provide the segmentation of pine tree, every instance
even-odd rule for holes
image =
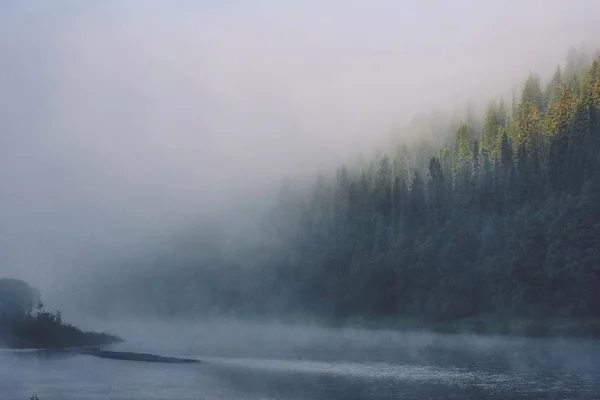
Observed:
[[[445,220],[446,216],[446,188],[443,169],[439,160],[434,157],[431,157],[429,165],[429,182],[428,193],[429,197],[427,201],[429,208],[428,216],[429,224],[435,226],[442,224]]]
[[[424,183],[418,171],[415,171],[412,178],[409,193],[408,208],[406,216],[407,230],[407,234],[411,236],[415,235],[418,230],[424,225],[426,212],[426,203]]]

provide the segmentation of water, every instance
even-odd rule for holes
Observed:
[[[600,399],[600,343],[591,341],[489,338],[485,337],[364,331],[233,324],[187,325],[146,324],[116,324],[111,330],[125,335],[127,342],[115,347],[124,350],[151,352],[162,355],[198,358],[207,362],[195,365],[177,365],[142,363],[101,359],[86,355],[42,354],[30,351],[0,351],[0,400],[24,400],[37,392],[41,400],[152,399],[250,399],[458,399]]]

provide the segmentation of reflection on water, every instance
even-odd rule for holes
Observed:
[[[600,398],[599,368],[600,344],[592,342],[510,339],[492,339],[483,337],[403,334],[389,332],[345,331],[272,327],[234,327],[228,326],[187,326],[186,336],[167,330],[145,330],[143,335],[130,326],[127,331],[139,339],[117,347],[137,351],[152,351],[159,354],[202,358],[206,363],[198,365],[169,365],[98,359],[91,356],[44,353],[28,351],[0,351],[0,399],[26,399],[35,392],[41,400],[102,399],[400,399],[472,399],[491,398],[514,399],[548,398],[563,399],[588,399]]]

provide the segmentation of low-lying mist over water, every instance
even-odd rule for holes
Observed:
[[[190,324],[184,320],[171,325],[160,321],[146,320],[142,323],[127,321],[109,323],[111,329],[128,332],[124,346],[129,351],[151,351],[172,356],[202,358],[202,364],[176,366],[101,360],[83,356],[67,357],[59,355],[36,356],[26,352],[16,353],[0,352],[0,382],[8,399],[23,398],[19,394],[38,393],[42,399],[79,399],[82,393],[91,398],[176,399],[212,398],[217,399],[359,399],[416,398],[435,399],[460,398],[492,398],[527,399],[536,397],[553,398],[593,398],[599,389],[597,379],[598,343],[581,341],[512,339],[364,331],[351,329],[331,330],[315,327],[289,327],[272,324],[241,324],[233,322]]]
[[[12,382],[6,393],[16,399],[40,391],[41,400],[131,395],[135,398],[243,398],[432,398],[496,396],[519,399],[551,389],[563,396],[599,393],[593,377],[599,350],[592,338],[600,338],[600,251],[600,155],[600,2],[595,0],[501,1],[293,1],[136,0],[76,1],[10,0],[0,3],[0,278],[22,279],[20,286],[38,294],[30,305],[21,300],[15,318],[26,333],[46,344],[48,325],[77,337],[116,338],[82,332],[69,325],[113,333],[125,340],[114,349],[196,358],[204,363],[195,367],[134,366],[77,355],[0,351],[0,384]],[[14,299],[0,290],[0,336],[9,331],[16,343],[26,343],[3,322]],[[563,340],[486,337],[477,335],[572,337]]]

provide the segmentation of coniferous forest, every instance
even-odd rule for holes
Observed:
[[[531,316],[598,316],[600,312],[600,56],[589,62],[585,55],[572,53],[564,70],[560,68],[545,85],[536,75],[530,75],[524,84],[519,101],[490,103],[482,121],[465,121],[458,124],[454,137],[439,149],[421,146],[413,151],[402,145],[386,154],[382,154],[362,168],[351,169],[342,166],[332,179],[321,177],[315,182],[308,204],[300,210],[289,204],[296,197],[290,188],[282,188],[282,210],[293,210],[280,233],[291,240],[282,261],[287,281],[296,283],[295,292],[307,307],[340,316],[354,315],[385,316],[404,314],[422,314],[442,318],[464,317],[490,312],[527,314]]]
[[[206,269],[194,268],[191,260],[179,260],[180,273],[144,272],[142,278],[126,281],[128,294],[152,291],[144,307],[174,315],[184,308],[201,312],[211,307],[245,313],[288,315],[296,313],[334,319],[362,318],[373,319],[417,316],[440,320],[486,315],[532,318],[600,318],[600,55],[571,51],[565,64],[546,80],[532,74],[524,82],[521,92],[509,99],[489,103],[482,118],[472,116],[439,128],[439,139],[399,143],[362,164],[342,166],[333,174],[319,176],[308,191],[286,180],[281,188],[278,203],[265,220],[266,245],[237,261],[204,254]],[[165,287],[176,288],[177,297],[166,295]]]

